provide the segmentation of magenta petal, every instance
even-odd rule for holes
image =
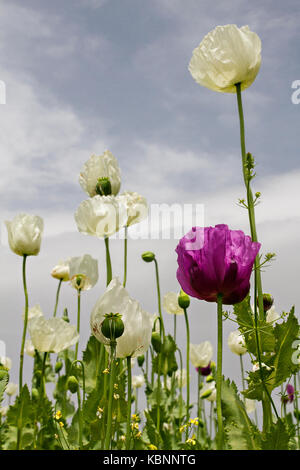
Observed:
[[[255,259],[260,248],[260,244],[253,241],[240,230],[230,230],[226,224],[211,227],[193,227],[180,241],[176,249],[178,257],[178,263],[177,278],[183,290],[191,296],[211,302],[217,302],[217,294],[223,294],[223,304],[234,304],[242,301],[248,293],[250,288],[250,279]]]

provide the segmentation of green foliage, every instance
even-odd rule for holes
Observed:
[[[289,443],[291,434],[288,428],[280,418],[276,423],[272,425],[270,430],[262,441],[262,450],[289,450]]]
[[[3,368],[5,367],[0,366],[0,404],[1,404],[6,387],[9,379],[9,375],[7,369]]]
[[[239,397],[237,388],[234,382],[230,382],[229,379],[222,382],[222,413],[225,420],[225,431],[227,443],[232,450],[256,450],[260,449],[260,439],[258,430],[253,424],[248,416],[244,404]]]

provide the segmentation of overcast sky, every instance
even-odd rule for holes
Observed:
[[[59,259],[88,253],[99,259],[100,279],[95,288],[83,295],[82,332],[81,346],[89,336],[89,314],[96,300],[103,292],[105,283],[104,242],[78,233],[73,217],[75,209],[86,196],[78,184],[78,176],[82,166],[92,153],[101,154],[107,148],[118,158],[122,173],[122,189],[141,192],[150,203],[204,204],[205,225],[224,223],[249,233],[247,213],[236,205],[237,198],[244,197],[241,172],[238,120],[235,95],[215,93],[196,84],[187,69],[192,52],[206,33],[219,24],[247,25],[262,38],[262,66],[254,84],[243,93],[246,127],[247,148],[257,159],[255,190],[262,192],[262,202],[257,208],[258,232],[263,252],[277,252],[277,259],[263,276],[264,291],[274,294],[277,311],[288,310],[294,304],[299,304],[299,213],[300,191],[299,137],[300,105],[291,104],[292,82],[300,78],[299,43],[299,1],[253,0],[208,1],[198,0],[43,0],[1,1],[0,54],[0,79],[6,83],[7,105],[0,105],[0,148],[1,168],[0,189],[1,223],[1,323],[0,338],[7,344],[7,355],[13,359],[12,380],[17,381],[19,352],[22,329],[23,292],[21,282],[21,258],[9,251],[3,221],[25,211],[42,216],[46,223],[40,256],[28,259],[28,279],[30,306],[39,303],[46,316],[52,315],[57,282],[50,277],[51,268]],[[141,240],[129,243],[128,291],[151,313],[157,312],[155,291],[154,266],[142,262],[139,255],[146,250],[155,250],[160,266],[162,292],[177,290],[175,240]],[[216,343],[216,305],[194,300],[189,311],[193,343],[209,340]],[[240,382],[238,357],[232,355],[226,345],[227,335],[234,325],[228,320],[225,325],[224,372]],[[64,284],[60,304],[60,311],[67,305],[73,323],[76,317],[74,290]],[[115,239],[111,242],[114,274],[122,275],[122,242]],[[184,348],[185,340],[183,317],[182,322],[180,345]],[[26,376],[31,371],[31,358],[26,358]],[[172,318],[166,314],[168,329],[172,328]]]

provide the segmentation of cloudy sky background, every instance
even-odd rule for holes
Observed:
[[[224,223],[249,233],[247,213],[236,205],[237,199],[244,196],[241,173],[238,120],[235,95],[215,93],[196,84],[187,69],[192,52],[206,33],[219,24],[235,23],[239,26],[246,24],[262,38],[262,66],[255,83],[243,93],[246,128],[247,150],[254,154],[257,161],[255,191],[262,191],[262,202],[257,208],[258,233],[264,252],[276,252],[278,258],[263,276],[264,291],[273,294],[278,312],[299,304],[299,208],[300,196],[299,131],[300,105],[291,104],[292,82],[300,78],[299,51],[299,4],[297,0],[232,1],[172,0],[37,0],[17,1],[1,1],[0,54],[0,77],[7,85],[7,105],[0,105],[0,149],[1,167],[0,190],[1,222],[1,323],[0,338],[6,343],[8,356],[13,360],[11,379],[17,381],[24,298],[21,283],[21,258],[9,251],[4,220],[13,218],[19,211],[42,215],[46,224],[40,256],[28,259],[28,279],[30,306],[39,303],[47,317],[53,312],[56,283],[50,276],[51,269],[59,259],[88,253],[99,259],[100,279],[96,287],[83,295],[82,336],[80,345],[84,346],[89,334],[89,317],[91,309],[105,286],[104,242],[78,233],[73,217],[76,207],[86,197],[78,183],[78,175],[83,164],[92,153],[100,154],[107,148],[118,158],[122,173],[122,189],[137,191],[144,195],[150,204],[204,204],[205,225]],[[140,255],[145,250],[155,251],[159,262],[162,293],[177,289],[175,248],[178,240],[130,240],[129,255],[128,291],[151,312],[157,312],[155,289],[154,266],[142,262]],[[208,340],[216,344],[216,310],[214,305],[194,300],[189,311],[192,343]],[[224,335],[224,375],[233,377],[240,385],[239,360],[226,347],[227,336],[235,325],[227,320]],[[59,308],[68,307],[72,322],[77,317],[75,292],[64,284]],[[114,239],[111,243],[114,273],[122,275],[122,242]],[[180,346],[185,346],[184,319],[180,318]],[[31,358],[24,361],[27,381],[31,372]],[[173,319],[166,314],[167,327],[171,331]]]

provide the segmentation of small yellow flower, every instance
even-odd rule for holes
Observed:
[[[189,426],[187,425],[182,425],[179,429],[180,433],[181,433]]]
[[[136,434],[135,438],[139,439],[141,436],[142,432],[140,431]]]
[[[132,421],[137,422],[135,421],[139,421],[139,419],[138,415],[134,414],[132,414],[131,419],[132,417]]]
[[[120,398],[119,394],[114,393],[113,397],[114,397],[115,400],[118,400]]]
[[[55,414],[54,416],[56,420],[61,420],[59,419],[63,416],[62,415],[61,411],[58,410]]]
[[[114,385],[114,389],[117,390],[118,388],[118,384],[116,382]]]
[[[157,450],[157,447],[155,445],[151,444],[148,445],[149,450]]]
[[[109,374],[109,369],[107,368],[103,370],[103,374]]]
[[[134,430],[139,430],[139,425],[136,421],[135,423],[131,423],[131,429]]]
[[[62,429],[64,427],[64,423],[61,421],[60,420],[59,425]]]
[[[196,443],[195,439],[191,438],[190,438],[186,440],[187,445],[188,444],[195,445]]]
[[[190,419],[189,423],[197,426],[199,425],[199,418],[197,417],[193,419]]]
[[[120,437],[121,441],[125,442],[126,441],[126,437],[127,436],[123,435]]]

